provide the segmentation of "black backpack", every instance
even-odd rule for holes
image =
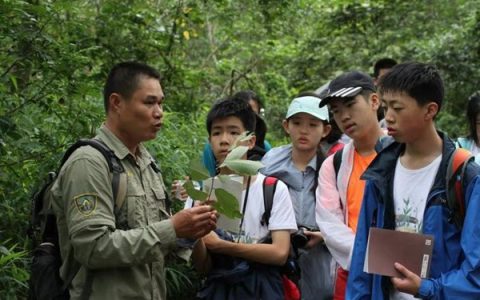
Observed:
[[[68,287],[82,266],[78,263],[74,264],[73,271],[68,276],[65,281],[62,281],[59,274],[59,270],[62,263],[59,246],[56,219],[50,201],[50,191],[62,167],[74,151],[83,146],[91,146],[100,152],[108,163],[109,169],[112,174],[112,189],[115,201],[114,205],[116,209],[121,207],[126,195],[126,175],[123,167],[120,161],[112,150],[107,147],[102,141],[95,139],[81,139],[67,149],[56,172],[50,172],[40,189],[36,190],[33,194],[32,199],[32,211],[31,220],[28,232],[33,244],[32,260],[31,265],[31,274],[29,282],[29,299],[36,300],[69,299]],[[88,299],[91,287],[91,276],[87,275],[87,287],[83,289],[81,299]]]

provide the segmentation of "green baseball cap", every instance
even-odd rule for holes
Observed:
[[[294,115],[298,113],[306,113],[311,115],[314,117],[323,121],[329,121],[329,115],[327,107],[324,106],[320,107],[319,106],[321,99],[316,97],[310,96],[304,96],[293,99],[289,107],[286,115],[286,119],[288,119]]]

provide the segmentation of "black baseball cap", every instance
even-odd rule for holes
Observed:
[[[375,91],[375,88],[373,80],[368,74],[362,72],[356,71],[352,71],[343,74],[337,77],[331,81],[328,87],[326,95],[322,99],[319,105],[321,107],[327,104],[333,98],[350,98],[354,97],[359,94],[363,90],[368,90]]]

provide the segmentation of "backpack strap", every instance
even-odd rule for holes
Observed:
[[[333,163],[335,174],[335,181],[337,185],[337,190],[338,190],[338,184],[337,184],[338,180],[338,175],[339,171],[342,161],[343,152],[343,148],[332,154],[334,155],[333,159]],[[341,199],[339,199],[340,207],[343,211],[343,205]]]
[[[273,205],[273,200],[278,180],[276,177],[266,176],[263,181],[263,187],[264,205],[265,211],[263,214],[260,222],[262,226],[266,225],[268,227],[271,214],[271,212]]]
[[[60,167],[61,168],[71,155],[74,151],[83,146],[90,146],[94,148],[101,153],[104,157],[108,165],[109,170],[112,174],[112,188],[115,210],[117,210],[122,207],[124,201],[126,196],[127,182],[127,176],[119,158],[115,155],[114,151],[109,148],[103,141],[96,139],[80,139],[74,144],[68,148],[63,157],[61,162]]]
[[[462,229],[465,216],[465,210],[464,195],[463,184],[466,167],[473,157],[468,150],[461,148],[457,148],[450,157],[448,161],[446,176],[447,198],[447,205],[451,213],[451,218],[458,228]]]
[[[80,147],[89,145],[98,150],[105,158],[108,164],[110,172],[114,173],[112,184],[114,199],[117,196],[120,182],[119,175],[114,175],[119,172],[124,172],[123,167],[112,151],[101,141],[93,139],[80,139],[69,147],[65,152],[63,156],[56,172],[49,172],[47,182],[36,196],[35,194],[33,199],[37,198],[41,199],[41,203],[33,203],[32,223],[35,227],[40,221],[34,218],[38,215],[45,215],[45,221],[43,225],[40,229],[40,233],[42,242],[50,242],[51,240],[56,241],[58,238],[58,234],[56,228],[56,218],[53,212],[51,203],[45,199],[45,192],[50,189],[59,174],[61,169],[73,153]]]
[[[334,153],[333,162],[333,163],[335,174],[336,181],[338,178],[338,174],[342,160],[343,150],[343,148]]]
[[[90,146],[94,148],[102,154],[107,162],[109,170],[112,174],[112,188],[115,213],[122,207],[126,198],[127,186],[127,175],[123,166],[119,158],[115,154],[115,152],[108,147],[103,141],[96,139],[81,139],[68,148],[63,157],[57,174],[58,174],[61,168],[75,150],[83,146]],[[151,158],[150,166],[155,173],[161,173],[161,171],[154,159]],[[167,198],[166,201],[168,206],[170,200],[166,194]]]
[[[58,238],[56,224],[56,218],[53,212],[51,203],[46,195],[46,193],[52,186],[57,176],[55,172],[49,172],[45,181],[39,191],[34,193],[32,196],[32,201],[31,218],[28,230],[28,234],[32,240],[37,241],[40,239],[41,243],[44,242],[55,243]],[[39,228],[39,236],[36,236],[35,232],[35,228]]]
[[[151,160],[150,165],[151,169],[152,168],[155,173],[161,173],[161,170],[157,163],[152,156],[150,159]]]

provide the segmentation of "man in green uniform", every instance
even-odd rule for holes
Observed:
[[[73,153],[63,167],[52,189],[53,207],[57,220],[61,253],[63,262],[60,272],[64,280],[77,271],[75,265],[82,265],[69,286],[71,299],[166,299],[166,291],[164,269],[164,255],[176,249],[176,238],[198,239],[215,228],[216,220],[215,213],[210,206],[200,206],[181,211],[170,217],[165,207],[165,187],[161,176],[152,165],[152,158],[141,143],[155,138],[162,125],[164,95],[160,83],[160,76],[156,70],[144,64],[128,62],[118,64],[111,70],[104,89],[106,121],[100,128],[96,137],[108,146],[120,160],[125,170],[126,182],[126,194],[120,205],[113,200],[112,177],[103,154],[90,146],[81,147]]]

